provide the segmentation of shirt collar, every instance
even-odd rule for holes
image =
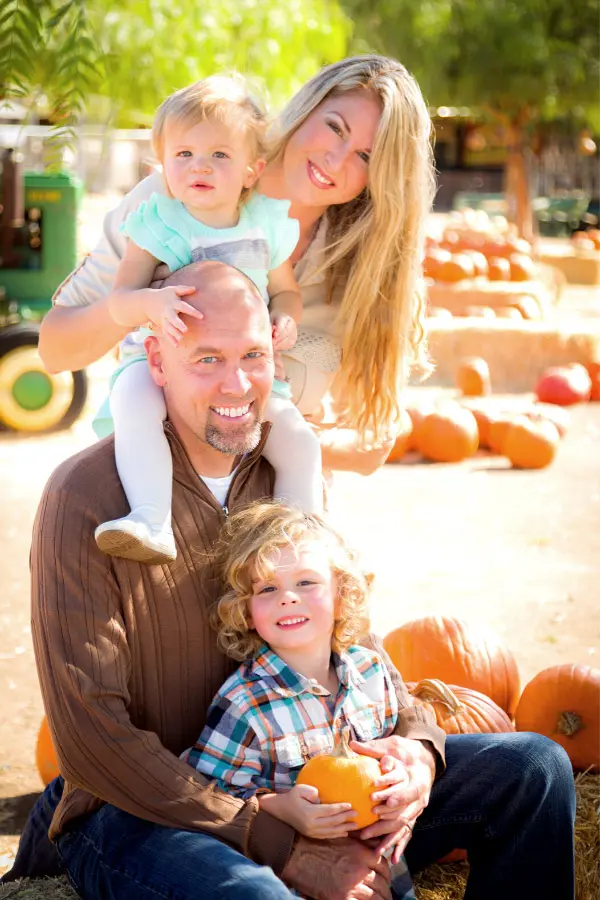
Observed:
[[[285,697],[293,697],[305,692],[315,693],[329,696],[328,692],[320,686],[316,689],[315,682],[290,668],[281,658],[264,643],[255,658],[247,663],[246,676],[248,680],[262,680],[277,693]],[[362,684],[365,680],[349,654],[345,652],[339,655],[334,652],[332,657],[340,685],[346,689]]]

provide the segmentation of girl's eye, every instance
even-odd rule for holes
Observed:
[[[261,594],[262,594],[274,592],[276,590],[275,586],[271,585],[265,585],[256,593]]]
[[[213,154],[214,157],[222,159],[227,159],[229,158],[228,154],[223,151],[215,151]]]
[[[190,150],[183,150],[177,152],[176,156],[181,157],[189,157],[192,155]]]
[[[359,152],[358,155],[365,163],[366,164],[368,164],[370,160],[370,156],[368,153],[364,152]]]
[[[315,581],[308,579],[304,579],[299,582],[300,587],[301,586],[309,586],[314,585],[317,583]]]

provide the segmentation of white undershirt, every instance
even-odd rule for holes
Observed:
[[[225,508],[228,492],[235,472],[233,472],[226,476],[217,478],[200,475],[201,478],[220,504]]]

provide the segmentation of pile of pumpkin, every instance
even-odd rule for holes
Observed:
[[[590,363],[587,367],[577,363],[551,367],[543,373],[535,388],[535,400],[523,402],[517,410],[486,399],[491,392],[490,372],[486,361],[480,358],[469,358],[461,363],[456,374],[457,386],[462,395],[461,400],[444,400],[407,408],[402,413],[396,441],[387,462],[399,462],[411,451],[418,451],[425,459],[436,462],[458,462],[473,456],[479,448],[505,456],[515,468],[534,469],[544,468],[554,460],[561,439],[568,429],[569,417],[564,407],[592,400],[600,400],[600,363]]]

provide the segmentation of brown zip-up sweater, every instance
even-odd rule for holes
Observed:
[[[207,557],[226,513],[195,471],[173,428],[165,425],[174,462],[173,521],[178,553],[177,561],[165,566],[150,566],[106,556],[95,546],[94,531],[99,523],[127,514],[128,506],[115,467],[113,439],[103,441],[67,460],[53,473],[42,496],[34,528],[32,550],[32,631],[42,694],[66,788],[51,824],[50,837],[54,839],[74,824],[74,820],[107,802],[136,816],[165,826],[209,833],[280,875],[289,857],[294,837],[293,829],[259,809],[256,799],[244,801],[214,789],[202,776],[177,757],[196,740],[205,723],[205,715],[214,694],[238,664],[218,651],[207,611],[217,598],[218,586]],[[266,433],[260,446],[238,466],[226,501],[230,511],[250,501],[273,495],[273,470],[260,454]],[[418,707],[414,707],[400,678],[395,682],[401,709],[396,733],[430,741],[443,761],[444,734]]]

